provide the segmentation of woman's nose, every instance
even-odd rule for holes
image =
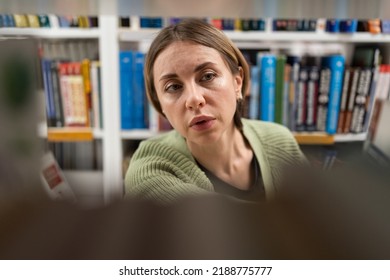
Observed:
[[[203,95],[203,94],[202,90],[195,86],[191,86],[193,87],[187,88],[187,91],[186,108],[190,110],[196,110],[202,108],[206,103],[206,101]]]

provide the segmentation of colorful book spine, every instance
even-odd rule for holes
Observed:
[[[42,73],[44,88],[45,96],[46,114],[48,126],[55,126],[56,122],[55,102],[54,101],[53,88],[51,74],[51,65],[52,61],[49,59],[45,59],[45,58],[41,60],[41,63]]]
[[[337,131],[338,117],[340,104],[340,100],[342,89],[343,77],[345,62],[345,58],[341,55],[332,55],[323,58],[323,65],[330,68],[331,74],[329,88],[329,96],[328,111],[326,123],[326,132],[329,134],[335,134]]]
[[[258,66],[256,65],[252,65],[251,68],[251,84],[250,89],[249,110],[249,118],[252,119],[259,119],[260,93],[260,70]]]
[[[120,63],[120,87],[121,121],[121,129],[131,129],[132,127],[131,111],[132,103],[132,85],[131,80],[132,82],[133,68],[133,56],[131,51],[121,51],[119,55]]]
[[[369,91],[371,83],[372,73],[372,68],[365,68],[367,69],[362,69],[359,80],[356,93],[355,102],[352,114],[351,132],[355,133],[359,133],[363,132],[364,119],[366,112],[366,108],[367,98]]]
[[[275,84],[276,82],[275,89],[275,122],[282,124],[283,122],[283,105],[284,83],[284,73],[285,69],[286,57],[285,55],[278,55],[276,61],[276,71]]]
[[[276,56],[272,54],[259,53],[257,59],[258,64],[257,64],[260,68],[260,119],[265,121],[269,121],[273,122],[275,118],[275,84],[276,62]]]
[[[343,129],[346,117],[347,103],[349,91],[351,83],[351,71],[354,71],[349,67],[348,66],[345,70],[344,76],[343,87],[341,98],[340,109],[338,122],[337,133],[343,133]]]
[[[345,119],[343,127],[343,133],[349,133],[350,131],[351,124],[352,120],[352,114],[354,106],[354,102],[356,94],[357,87],[360,75],[360,68],[353,68],[353,70],[351,73],[351,83],[348,96]]]
[[[288,93],[289,97],[288,114],[288,126],[290,130],[295,131],[296,127],[296,116],[298,97],[298,91],[299,77],[300,65],[301,57],[297,56],[288,56],[287,58],[287,62],[291,67],[289,83],[289,88]]]
[[[325,131],[326,127],[326,121],[328,112],[329,92],[330,81],[331,73],[330,69],[327,67],[321,67],[320,76],[320,77],[317,106],[317,120],[316,127],[318,131]]]
[[[296,110],[295,119],[295,131],[304,131],[305,129],[306,111],[306,96],[307,92],[308,72],[308,67],[301,67],[299,71],[299,76],[298,85]]]
[[[307,108],[305,125],[307,131],[316,131],[317,111],[318,90],[319,86],[319,67],[315,66],[310,66],[309,69],[307,89],[306,108]]]
[[[132,106],[134,111],[134,128],[143,129],[147,128],[147,121],[146,123],[147,117],[147,103],[144,84],[144,77],[143,73],[144,67],[144,60],[145,56],[144,53],[138,51],[133,53],[134,58],[133,61],[134,65],[133,66],[134,70],[133,81],[133,91],[134,95],[133,102]]]

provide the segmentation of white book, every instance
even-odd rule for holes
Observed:
[[[62,200],[77,201],[73,191],[67,181],[65,177],[52,152],[48,152],[42,157],[41,162],[40,174],[44,189],[47,193],[49,197],[55,200]]]

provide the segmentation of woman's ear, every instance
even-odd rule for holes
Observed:
[[[244,79],[244,72],[242,67],[240,65],[238,68],[238,73],[236,73],[234,77],[235,83],[235,90],[237,97],[237,99],[242,98],[242,87]]]

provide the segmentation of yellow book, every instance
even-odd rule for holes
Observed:
[[[22,14],[14,14],[15,27],[22,27],[20,28],[28,27],[28,23],[26,15]]]
[[[37,15],[32,14],[28,14],[27,16],[26,14],[28,26],[34,28],[39,28],[40,26],[39,20]]]

